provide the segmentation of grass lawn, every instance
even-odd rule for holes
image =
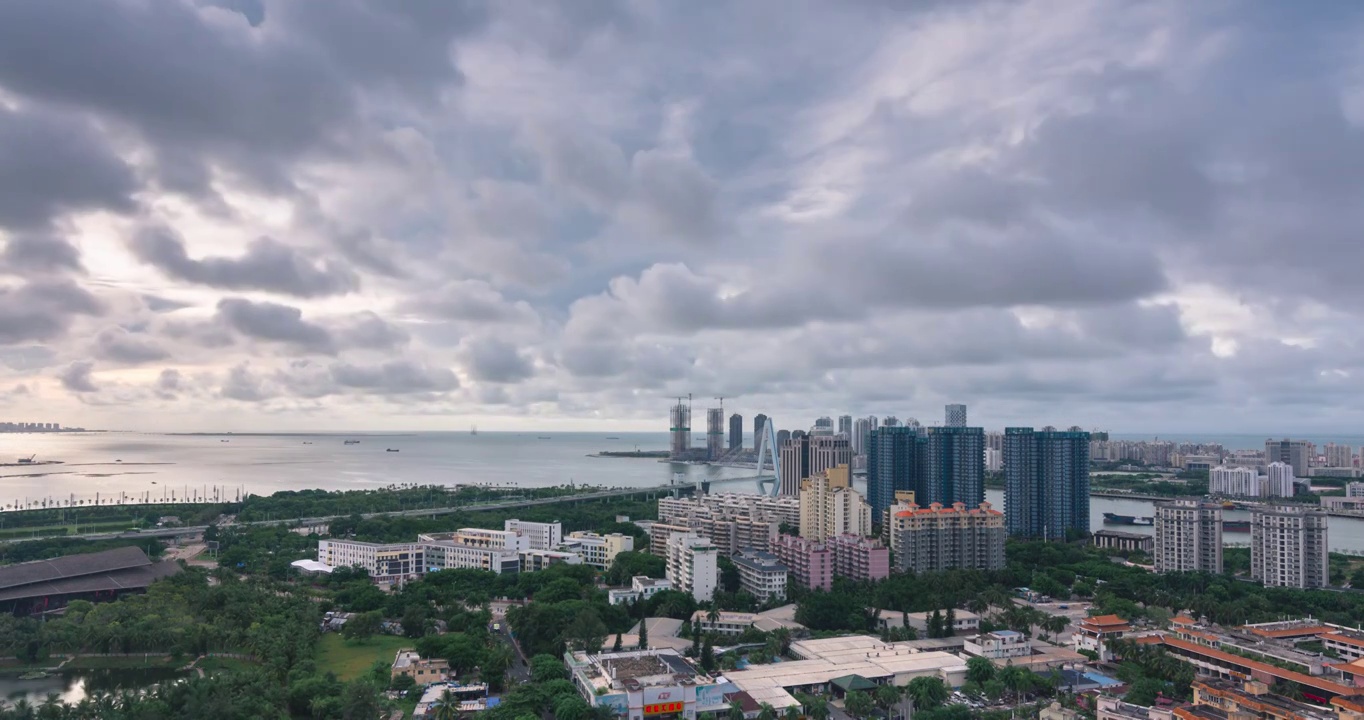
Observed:
[[[209,674],[226,671],[229,672],[237,672],[246,670],[257,667],[257,665],[248,661],[232,658],[207,657],[197,663],[197,667],[202,669]]]
[[[341,681],[348,681],[359,676],[369,669],[376,660],[383,660],[386,664],[391,664],[398,649],[411,647],[414,641],[403,637],[387,635],[377,635],[366,640],[362,643],[356,643],[343,639],[339,633],[325,633],[319,643],[316,662],[319,673],[334,672]]]
[[[75,658],[65,665],[63,669],[124,669],[147,668],[181,668],[193,658],[187,657],[176,659],[164,654],[140,655],[129,657],[81,657]]]

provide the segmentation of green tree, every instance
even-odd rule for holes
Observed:
[[[638,633],[638,640],[637,647],[640,649],[647,649],[649,641],[648,638],[648,625],[647,618],[642,618],[639,620]]]
[[[936,677],[925,676],[912,679],[906,688],[906,692],[913,700],[916,710],[929,710],[941,706],[950,695],[951,691],[943,681]]]
[[[350,617],[342,627],[342,634],[344,638],[358,642],[363,642],[378,633],[382,623],[382,617],[378,611],[370,611],[356,614]]]
[[[975,682],[983,686],[987,682],[994,678],[995,674],[995,666],[989,659],[982,657],[970,657],[967,662],[967,668],[966,679],[971,682]]]
[[[618,652],[622,651],[623,647],[622,642],[622,633],[616,633],[614,642],[612,648],[612,652]]]
[[[565,636],[569,644],[575,649],[595,653],[600,653],[608,631],[606,627],[595,610],[587,609],[576,616],[565,632]]]
[[[871,697],[865,693],[860,691],[851,691],[845,696],[844,703],[845,710],[854,718],[869,718],[875,711],[875,704]]]
[[[553,680],[568,678],[568,673],[562,662],[558,659],[551,655],[535,655],[530,662],[530,673],[532,682],[537,684],[546,683]]]
[[[415,679],[409,674],[402,674],[393,678],[390,685],[390,689],[395,691],[404,693],[411,689],[415,684]]]
[[[756,720],[778,720],[778,714],[773,706],[765,702],[760,704],[760,709]]]
[[[348,683],[345,687],[342,700],[342,714],[343,720],[373,720],[378,717],[381,707],[380,698],[377,688],[367,681],[360,679]]]
[[[984,683],[982,687],[985,697],[992,702],[996,702],[1001,698],[1007,690],[1004,683],[997,677]]]
[[[713,646],[709,637],[707,637],[703,645],[700,661],[703,668],[708,672],[715,670],[715,658]]]
[[[726,716],[727,720],[745,720],[743,708],[738,701],[731,701],[727,709]]]
[[[800,694],[796,696],[801,705],[805,709],[805,714],[812,720],[828,720],[830,713],[826,697],[806,694]]]
[[[888,710],[898,703],[901,699],[901,694],[900,689],[896,686],[890,683],[877,687],[875,691],[875,699],[877,704],[884,709]]]
[[[1156,678],[1148,677],[1143,677],[1132,683],[1125,697],[1126,701],[1137,705],[1150,706],[1154,705],[1158,697],[1170,689],[1168,684]]]

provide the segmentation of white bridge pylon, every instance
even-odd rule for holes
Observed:
[[[759,491],[764,492],[764,484],[770,482],[771,486],[767,493],[774,497],[779,494],[781,473],[779,452],[777,447],[775,427],[772,418],[768,417],[765,421],[763,429],[759,434],[756,461]],[[769,455],[773,471],[769,479],[765,470],[766,464],[765,460]]]

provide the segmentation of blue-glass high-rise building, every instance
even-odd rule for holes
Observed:
[[[984,501],[984,429],[979,427],[932,427],[927,430],[926,455],[921,484],[916,489],[916,504],[925,507],[935,502],[947,506],[960,502],[974,508]]]
[[[1039,430],[1015,427],[1006,429],[1003,441],[1003,468],[1005,479],[1005,515],[1008,532],[1014,536],[1064,539],[1070,530],[1089,532],[1089,433],[1074,427],[1064,432],[1048,427]]]
[[[912,428],[901,426],[879,427],[869,433],[866,450],[867,462],[867,501],[871,505],[874,523],[882,524],[886,510],[893,505],[896,491],[916,491],[922,481],[925,439]]]

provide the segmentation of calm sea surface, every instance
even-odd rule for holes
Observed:
[[[349,434],[226,436],[119,433],[59,434],[0,434],[0,462],[9,463],[36,453],[35,461],[60,460],[64,464],[0,467],[0,507],[44,498],[52,500],[107,498],[162,498],[213,495],[230,500],[240,491],[266,495],[285,489],[371,489],[396,484],[488,484],[536,487],[573,483],[614,487],[644,487],[666,484],[679,472],[687,481],[753,476],[755,470],[669,463],[650,459],[593,458],[588,455],[603,450],[666,449],[667,433],[483,433]],[[1364,520],[1331,517],[1330,544],[1335,551],[1364,553]],[[1152,516],[1151,502],[1097,497],[1091,500],[1091,529],[1103,529],[1103,513]],[[713,491],[756,492],[754,482],[718,484]],[[1228,441],[1252,436],[1186,437],[1190,441],[1221,441],[1229,447],[1241,447]],[[1249,533],[1225,533],[1227,545],[1247,544]],[[1309,438],[1364,446],[1364,437]],[[1150,534],[1151,527],[1109,525],[1111,529]],[[1003,492],[990,489],[986,499],[1003,509]],[[1248,512],[1228,511],[1227,519],[1248,519]],[[358,444],[344,445],[346,439],[360,440]]]

